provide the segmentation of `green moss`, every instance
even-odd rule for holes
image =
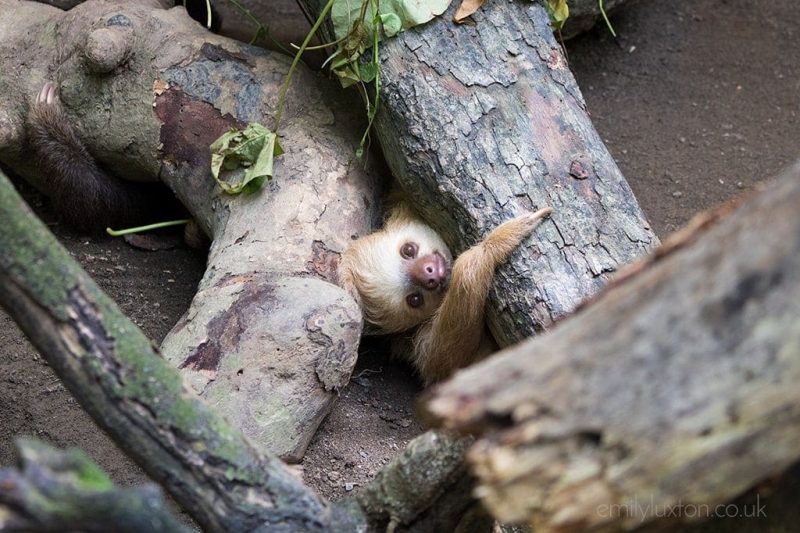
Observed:
[[[98,290],[94,297],[97,302],[102,302],[101,312],[110,336],[114,338],[116,354],[123,366],[120,384],[115,385],[120,396],[147,405],[161,425],[177,431],[196,443],[203,443],[201,452],[205,452],[233,465],[247,462],[242,455],[244,440],[238,431],[210,409],[186,387],[176,369],[164,359],[154,355],[155,349],[150,340],[117,309],[115,304]],[[236,477],[247,478],[246,474],[239,472]]]
[[[21,209],[25,204],[6,177],[0,172],[0,218],[3,222],[0,226],[0,268],[7,270],[12,278],[24,279],[26,288],[31,292],[33,297],[48,308],[61,320],[67,319],[64,303],[76,277],[82,272],[63,247],[59,246],[44,224],[32,215],[28,209]]]
[[[174,430],[194,441],[204,441],[208,454],[231,465],[231,475],[241,479],[251,479],[251,473],[236,467],[251,460],[249,448],[240,433],[186,389],[176,369],[157,354],[151,342],[96,285],[49,232],[46,227],[27,210],[20,208],[25,204],[5,176],[0,173],[0,217],[4,222],[0,226],[0,267],[22,282],[34,300],[47,307],[60,321],[69,322],[70,291],[79,287],[88,302],[95,305],[101,328],[94,332],[100,336],[105,329],[107,338],[97,338],[98,345],[88,347],[93,356],[82,358],[81,364],[86,372],[103,381],[105,387],[117,397],[145,405],[160,426]],[[93,471],[87,470],[87,481],[101,483],[102,479]],[[119,367],[116,375],[108,375],[108,364]],[[109,342],[113,348],[113,353],[102,353]],[[102,410],[104,405],[96,405],[95,409]]]
[[[74,461],[78,487],[76,488],[90,491],[106,491],[114,488],[112,481],[82,450],[76,448],[69,450],[70,459]]]

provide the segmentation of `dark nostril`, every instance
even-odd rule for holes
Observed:
[[[446,267],[443,258],[437,253],[433,253],[419,258],[409,265],[409,272],[412,282],[419,287],[432,291],[436,290],[444,285],[447,276]]]

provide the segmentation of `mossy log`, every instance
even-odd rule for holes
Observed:
[[[498,519],[513,522],[532,521],[537,531],[619,530],[656,520],[691,519],[684,509],[714,509],[762,481],[778,475],[800,459],[800,387],[800,163],[759,194],[694,219],[687,228],[669,238],[654,255],[622,272],[614,283],[586,307],[542,337],[523,343],[467,370],[434,391],[425,406],[430,419],[449,429],[481,433],[482,438],[468,451],[468,459],[479,479],[477,494]]]
[[[0,469],[0,531],[52,532],[65,531],[137,533],[144,531],[155,533],[189,533],[192,529],[182,524],[171,514],[159,487],[152,483],[130,488],[117,488],[95,463],[79,449],[59,450],[33,439],[18,438],[16,444],[18,459],[17,467]]]
[[[239,431],[197,397],[171,364],[164,360],[143,333],[131,323],[68,254],[24,203],[4,175],[0,173],[0,288],[0,305],[12,316],[82,406],[105,431],[207,531],[377,531],[389,524],[407,531],[440,531],[442,524],[486,524],[486,516],[473,511],[461,516],[477,505],[471,494],[472,481],[463,464],[464,439],[431,432],[414,440],[400,457],[385,467],[360,496],[330,505],[301,483],[273,454],[255,449]],[[13,496],[14,486],[0,484],[0,499]]]
[[[150,341],[95,284],[23,202],[4,175],[0,176],[0,302],[90,415],[128,455],[165,489],[207,531],[330,531],[342,519],[330,506],[305,487],[275,455],[258,452],[240,432],[207,405],[184,383],[174,366],[159,355]]]

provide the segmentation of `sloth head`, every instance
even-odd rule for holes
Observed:
[[[452,257],[448,248],[436,232],[406,210],[395,210],[383,229],[356,241],[344,253],[342,262],[343,282],[355,289],[360,300],[365,319],[375,333],[393,333],[408,330],[430,318],[441,303],[449,280]]]

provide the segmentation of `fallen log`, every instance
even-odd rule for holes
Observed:
[[[582,96],[549,25],[549,18],[540,2],[498,1],[488,2],[471,17],[474,23],[455,25],[452,20],[457,1],[442,16],[380,43],[380,107],[373,127],[394,177],[456,254],[482,239],[494,226],[524,211],[551,205],[555,212],[496,274],[487,312],[491,331],[502,347],[543,331],[553,320],[570,314],[580,302],[601,288],[613,272],[659,244],[621,173],[592,124]],[[309,12],[318,16],[325,0],[302,0]],[[334,41],[329,25],[324,40]]]
[[[102,532],[111,530],[123,533],[137,533],[143,531],[155,533],[188,533],[193,530],[180,523],[172,516],[159,487],[151,483],[136,487],[118,488],[88,456],[78,449],[59,450],[36,440],[17,438],[18,466],[0,469],[0,531],[73,531]]]
[[[338,527],[351,530],[351,515],[332,508],[297,479],[294,473],[272,454],[256,450],[241,432],[205,403],[183,381],[174,367],[158,354],[150,341],[93,282],[27,207],[4,175],[0,173],[0,212],[4,224],[0,225],[0,305],[12,316],[80,404],[105,431],[207,531],[254,531],[261,527],[282,531],[323,531]],[[0,486],[0,493],[11,489]]]
[[[500,521],[532,522],[537,531],[631,528],[645,522],[679,517],[692,519],[680,509],[713,509],[758,483],[782,472],[800,459],[796,444],[800,436],[800,281],[800,163],[759,194],[695,219],[688,228],[667,240],[663,248],[628,271],[577,314],[558,325],[548,334],[515,347],[463,372],[433,392],[424,409],[436,425],[483,435],[467,454],[480,483],[475,492]]]
[[[14,319],[78,401],[114,441],[155,480],[160,483],[205,531],[348,531],[377,530],[388,525],[399,531],[435,532],[461,525],[467,528],[488,523],[471,495],[472,481],[463,461],[464,439],[433,432],[418,437],[357,496],[331,505],[305,486],[272,453],[255,450],[241,432],[202,401],[182,381],[175,368],[163,360],[143,333],[131,323],[47,231],[0,171],[0,214],[5,224],[0,225],[0,304]],[[19,517],[3,514],[2,501],[15,501],[20,509],[16,483],[0,483],[0,524]],[[126,492],[107,493],[108,509],[116,512],[125,506]],[[53,516],[52,509],[35,509],[35,523],[48,522]],[[68,505],[76,495],[53,495],[53,504]],[[48,457],[31,458],[32,468],[46,468]]]
[[[287,153],[275,161],[275,179],[254,195],[234,197],[222,194],[211,178],[209,144],[229,128],[257,121],[271,127],[280,89],[290,61],[283,56],[211,34],[179,8],[166,10],[156,1],[120,2],[89,0],[66,12],[35,2],[0,0],[0,160],[36,184],[48,177],[38,174],[26,146],[25,119],[27,105],[47,79],[58,83],[65,109],[82,141],[100,163],[128,180],[161,180],[171,188],[213,240],[204,277],[188,312],[163,342],[162,353],[184,373],[191,386],[261,446],[297,461],[352,370],[361,331],[360,311],[349,295],[335,284],[339,254],[354,236],[370,232],[378,218],[380,183],[354,156],[362,124],[353,122],[347,101],[326,81],[299,67],[288,95],[281,141]]]

